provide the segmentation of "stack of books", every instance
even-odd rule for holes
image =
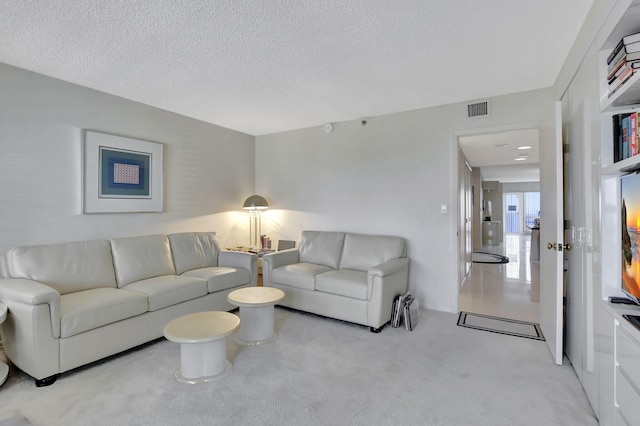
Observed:
[[[640,69],[640,32],[623,37],[613,50],[607,59],[607,76],[609,87],[609,98],[634,74],[637,69]]]
[[[632,112],[628,113],[618,114],[613,116],[613,144],[614,162],[620,161],[640,153],[640,112]]]

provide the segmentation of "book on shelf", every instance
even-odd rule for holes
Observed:
[[[616,62],[612,62],[608,68],[607,70],[608,72],[607,78],[610,79],[623,68],[626,63],[626,55],[622,55]]]
[[[637,43],[632,43],[624,46],[623,50],[624,50],[626,54],[628,54],[640,52],[640,42],[635,42]]]
[[[636,33],[625,36],[619,42],[614,48],[606,60],[608,65],[615,61],[620,52],[624,50],[627,53],[639,52],[640,46],[635,45],[640,43],[640,33]]]
[[[635,52],[637,53],[623,54],[616,62],[612,62],[608,67],[607,72],[607,79],[611,81],[620,73],[624,66],[628,64],[632,64],[634,69],[640,67],[638,63],[640,60],[640,52]]]
[[[638,153],[636,141],[637,125],[636,116],[638,115],[635,113],[631,113],[629,116],[628,128],[629,148],[629,156],[633,156]]]
[[[630,77],[634,74],[635,70],[632,66],[625,66],[625,69],[610,83],[610,87],[608,97],[610,97],[617,92]]]
[[[609,74],[610,73],[615,72],[616,69],[620,68],[621,64],[624,64],[626,60],[626,53],[624,50],[620,50],[616,56],[615,56],[611,62],[608,62],[607,70]]]
[[[625,71],[625,67],[620,67],[613,76],[608,76],[608,82],[609,86],[612,86],[618,77]]]
[[[618,114],[613,116],[613,155],[614,163],[636,155],[640,153],[640,112]]]
[[[623,44],[628,45],[634,43],[640,42],[640,32],[639,32],[623,37],[622,40]]]

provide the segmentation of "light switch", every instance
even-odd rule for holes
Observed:
[[[440,207],[441,214],[445,215],[448,214],[448,206],[446,204],[442,204]]]

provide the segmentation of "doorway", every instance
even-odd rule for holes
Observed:
[[[481,190],[473,193],[480,195],[479,200],[474,200],[470,234],[474,236],[473,246],[475,251],[493,252],[509,256],[511,261],[506,264],[494,264],[472,263],[471,269],[461,282],[458,295],[458,310],[539,323],[539,284],[532,281],[539,280],[539,272],[531,262],[531,229],[539,218],[540,210],[538,147],[538,129],[521,129],[458,137],[458,143],[464,159],[458,164],[471,165],[471,176],[479,178],[472,181],[472,187],[480,186]],[[483,230],[497,223],[500,229],[498,239],[483,239]],[[460,197],[460,226],[464,223],[463,215],[469,208],[463,204],[464,197],[461,190]],[[492,209],[486,210],[485,194],[490,194]],[[460,271],[465,270],[461,261]],[[459,177],[465,171],[459,170]]]

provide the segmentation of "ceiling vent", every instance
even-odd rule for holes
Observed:
[[[467,105],[467,118],[483,117],[489,115],[489,101],[483,101],[481,102],[473,103]]]

